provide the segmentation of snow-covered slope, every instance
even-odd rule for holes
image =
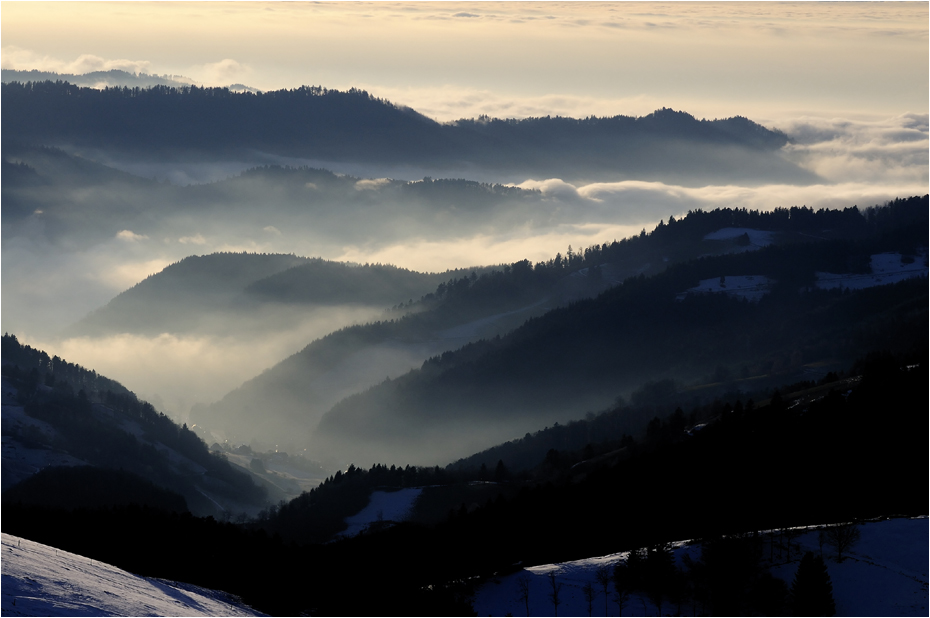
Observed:
[[[369,504],[361,511],[345,520],[349,527],[340,536],[353,536],[357,535],[374,524],[403,521],[407,518],[423,488],[407,488],[396,491],[376,491],[372,492]]]
[[[698,286],[691,288],[676,296],[676,300],[683,300],[688,294],[713,293],[725,293],[729,295],[754,301],[758,301],[768,292],[772,282],[767,277],[760,275],[750,276],[724,276],[716,278],[701,280]]]
[[[48,466],[66,466],[87,465],[87,463],[59,450],[40,446],[52,442],[57,433],[49,424],[26,415],[23,407],[16,400],[16,389],[3,377],[2,382],[2,414],[0,414],[0,438],[2,438],[2,487],[3,491]],[[18,439],[20,435],[30,439],[26,441]]]
[[[2,534],[2,616],[264,616],[244,605],[236,598],[223,592],[160,579],[140,577],[106,564],[7,534]]]
[[[817,279],[816,286],[821,289],[850,289],[854,290],[895,283],[914,277],[928,277],[927,248],[921,248],[912,261],[904,263],[902,254],[892,252],[872,255],[870,261],[870,274],[837,274],[822,272],[816,272]]]
[[[868,523],[861,526],[861,538],[841,564],[825,554],[838,616],[928,616],[928,547],[930,543],[930,518],[908,519],[902,518]],[[473,605],[476,615],[527,615],[518,587],[519,578],[529,577],[529,615],[548,616],[553,614],[549,573],[555,573],[557,583],[561,584],[559,616],[587,616],[588,609],[582,588],[589,581],[596,590],[592,615],[619,615],[612,587],[606,608],[604,594],[594,577],[597,568],[626,558],[626,552],[570,562],[529,567],[515,573],[488,581],[478,590]],[[817,527],[799,530],[799,536],[791,540],[791,561],[771,566],[772,574],[782,579],[790,587],[798,567],[799,560],[805,551],[820,552]],[[632,595],[623,608],[623,616],[656,616],[656,607],[640,595]],[[700,558],[700,546],[683,542],[674,544],[676,563],[682,567],[682,557],[688,553],[695,562]],[[693,609],[689,606],[682,609],[684,615],[689,615]]]

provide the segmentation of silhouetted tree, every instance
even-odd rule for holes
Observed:
[[[549,577],[551,592],[549,593],[549,597],[553,604],[555,616],[558,616],[558,606],[562,603],[559,596],[562,584],[556,582],[555,572],[550,572]]]
[[[630,562],[638,565],[640,561],[639,557],[638,550],[633,550],[629,555],[626,562],[618,561],[614,567],[613,574],[613,580],[615,591],[615,600],[622,616],[622,609],[629,597],[630,592],[635,586],[635,580],[638,576],[638,568],[630,569]]]
[[[650,599],[657,608],[659,615],[662,615],[663,602],[672,585],[675,575],[674,556],[669,545],[658,545],[648,549],[646,556],[644,589]]]
[[[599,566],[595,573],[595,579],[602,588],[605,596],[605,616],[608,616],[609,598],[609,587],[612,577],[612,571],[610,565],[604,564],[606,565]]]
[[[509,473],[507,469],[502,460],[499,460],[495,469],[494,478],[496,482],[501,482],[505,481],[509,477]]]
[[[595,590],[593,584],[590,582],[586,582],[582,589],[587,604],[589,617],[592,615],[592,611],[593,601],[595,594]]]
[[[808,551],[801,560],[791,588],[791,601],[794,616],[835,616],[835,604],[832,593],[832,585],[824,560]]]
[[[518,599],[524,602],[527,618],[530,614],[529,609],[529,602],[530,584],[531,578],[525,574],[520,576],[517,580],[519,594]]]
[[[835,549],[838,563],[844,561],[844,553],[848,552],[860,539],[861,535],[859,528],[855,523],[845,523],[827,527],[825,533],[826,540],[827,544]]]

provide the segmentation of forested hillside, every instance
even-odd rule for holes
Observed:
[[[180,426],[117,383],[84,368],[20,343],[13,335],[2,336],[4,433],[4,491],[4,501],[71,508],[139,504],[219,516],[226,511],[259,510],[268,498],[266,490],[254,484],[250,476],[209,451],[203,441],[185,426]],[[44,466],[50,453],[80,469],[72,471]],[[40,476],[30,479],[40,468],[44,468]]]
[[[653,278],[635,277],[591,300],[584,300],[534,319],[505,337],[475,343],[427,361],[420,369],[342,401],[324,416],[314,436],[314,448],[335,452],[359,463],[386,457],[393,452],[386,445],[408,452],[427,443],[432,448],[427,463],[465,442],[461,455],[556,421],[563,422],[603,408],[616,397],[649,380],[672,379],[687,382],[727,382],[787,375],[818,364],[845,363],[875,348],[905,351],[913,344],[913,333],[926,332],[926,280],[918,279],[892,286],[847,292],[812,290],[816,271],[843,272],[867,264],[869,255],[899,247],[913,249],[921,243],[926,197],[888,206],[888,213],[911,210],[912,222],[868,239],[791,244],[679,263]],[[766,276],[777,283],[757,304],[726,294],[675,296],[704,279],[736,275]],[[892,216],[876,215],[876,221]]]
[[[854,358],[863,347],[845,349],[824,333],[855,326],[853,316],[846,322],[807,315],[815,307],[856,306],[858,301],[843,301],[842,294],[799,294],[799,290],[814,283],[814,271],[867,272],[870,253],[901,247],[913,252],[922,240],[908,224],[926,218],[926,199],[914,198],[876,209],[833,211],[797,208],[763,212],[725,209],[693,212],[681,219],[662,222],[649,234],[568,252],[534,265],[524,260],[478,276],[451,279],[414,303],[405,317],[345,328],[323,337],[207,408],[193,410],[196,422],[231,436],[254,436],[273,443],[305,441],[319,418],[338,398],[375,384],[435,354],[422,370],[340,404],[348,416],[341,422],[335,410],[322,430],[348,431],[348,425],[372,426],[355,437],[404,434],[408,422],[427,432],[433,417],[468,419],[475,410],[506,425],[455,453],[460,456],[548,424],[598,410],[646,381],[665,378],[717,380],[717,373],[731,381],[780,375],[826,358],[835,363]],[[774,297],[757,306],[727,297],[690,297],[683,303],[673,299],[701,279],[723,275],[767,275],[779,282]],[[736,240],[704,240],[709,233],[727,227],[762,229],[774,234],[776,246],[759,251]],[[595,295],[638,273],[652,276],[669,269],[661,278],[638,278],[605,297],[538,319],[500,342],[493,339],[556,307]],[[323,439],[319,447],[330,456],[363,464],[364,448],[329,448]],[[681,333],[706,320],[713,325],[685,338]],[[453,354],[446,352],[482,338],[487,340]],[[837,240],[821,244],[811,242],[812,234]],[[744,329],[738,338],[726,333],[733,328]],[[487,389],[470,387],[487,378]],[[259,409],[264,422],[254,424]]]
[[[154,86],[150,88],[85,88],[62,82],[3,83],[3,95],[7,107],[2,126],[8,139],[37,144],[110,149],[149,157],[187,151],[198,155],[243,153],[250,149],[287,156],[329,161],[385,162],[443,167],[468,165],[523,174],[542,173],[548,176],[597,178],[609,174],[657,178],[661,176],[774,179],[809,182],[817,177],[775,155],[788,138],[741,117],[709,121],[664,108],[644,117],[532,118],[520,120],[476,119],[442,125],[412,110],[354,89],[344,92],[311,86],[260,93],[215,88]]]
[[[213,520],[168,516],[150,509],[119,508],[70,514],[47,508],[4,505],[4,527],[11,533],[51,544],[149,576],[174,578],[205,586],[223,587],[256,608],[281,615],[314,611],[331,615],[468,613],[471,586],[521,565],[537,565],[650,547],[653,553],[675,539],[702,539],[710,545],[749,548],[712,567],[724,569],[752,558],[751,531],[779,530],[790,543],[791,526],[855,521],[888,514],[923,514],[927,502],[924,451],[928,384],[925,363],[881,354],[869,356],[849,372],[859,379],[813,398],[773,395],[770,402],[726,401],[719,415],[702,428],[686,426],[635,442],[625,459],[590,470],[583,476],[564,476],[556,469],[536,482],[497,477],[498,496],[468,510],[464,504],[433,525],[403,523],[326,545],[300,545],[276,541],[273,532],[287,538],[307,537],[308,529],[330,519],[329,510],[354,496],[360,478],[383,484],[448,482],[456,477],[442,471],[380,466],[335,476],[325,487],[248,526],[221,524]],[[731,613],[735,604],[749,608],[784,606],[786,587],[768,589],[776,595],[754,595],[741,588],[728,596],[706,597],[701,566],[681,574],[696,579],[679,600],[672,587],[657,590],[658,603],[697,602],[717,613]],[[381,575],[365,582],[366,594],[358,595],[358,582],[344,576],[363,563]],[[916,477],[909,492],[888,481],[902,476]],[[243,569],[242,564],[262,564],[258,569]],[[628,581],[632,589],[647,580]]]
[[[191,256],[169,266],[118,295],[107,304],[84,318],[70,329],[75,334],[98,336],[110,334],[213,333],[280,331],[288,324],[299,322],[300,312],[319,307],[368,306],[379,312],[422,296],[433,290],[438,283],[457,273],[419,273],[388,265],[358,265],[290,255],[247,253],[243,252]]]

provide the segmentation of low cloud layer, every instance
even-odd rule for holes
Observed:
[[[314,339],[350,324],[367,321],[380,314],[378,309],[359,307],[328,307],[302,311],[300,317],[293,320],[296,326],[276,332],[265,330],[258,336],[218,336],[162,334],[154,337],[130,334],[101,337],[21,337],[22,342],[96,371],[119,382],[140,396],[176,418],[186,419],[192,405],[199,403],[211,403],[282,359],[297,352]]]
[[[760,187],[716,186],[693,188],[653,182],[632,181],[593,184],[576,187],[557,179],[521,182],[521,187],[540,189],[546,197],[560,202],[566,221],[547,228],[523,228],[439,241],[415,238],[403,243],[372,247],[349,246],[333,259],[361,262],[387,262],[418,270],[437,271],[471,265],[509,263],[519,260],[544,261],[565,250],[568,245],[579,248],[632,236],[644,229],[649,232],[660,219],[667,220],[669,216],[682,216],[692,209],[743,208],[767,211],[779,207],[844,208],[854,205],[865,208],[899,197],[926,194],[926,185],[916,184],[847,183],[801,187],[789,185],[769,185]]]
[[[786,147],[787,157],[825,178],[838,182],[891,183],[928,184],[928,113],[907,113],[899,116],[877,121],[852,120],[841,118],[823,118],[809,117],[790,120],[779,127],[791,136],[793,142]]]
[[[51,56],[38,53],[12,45],[2,46],[0,66],[4,69],[23,70],[35,70],[79,75],[97,71],[122,70],[132,73],[151,72],[151,62],[144,60],[116,59],[107,59],[91,54],[83,54],[72,60],[61,60]]]
[[[776,125],[792,138],[783,155],[820,175],[826,182],[808,186],[780,185],[714,185],[685,187],[667,183],[634,181],[575,184],[552,178],[520,179],[497,177],[486,169],[477,180],[508,183],[541,191],[544,199],[536,208],[508,213],[476,213],[483,226],[455,226],[427,216],[407,223],[400,217],[363,232],[365,221],[340,219],[338,213],[305,214],[306,221],[257,217],[253,226],[215,218],[201,222],[184,219],[160,233],[127,226],[105,242],[78,251],[44,245],[42,215],[33,216],[34,222],[21,228],[24,237],[3,239],[3,326],[18,332],[43,332],[52,325],[65,326],[163,266],[189,255],[223,251],[281,252],[359,262],[393,263],[408,268],[433,271],[527,259],[544,260],[567,247],[603,242],[651,228],[660,220],[692,210],[724,207],[766,210],[799,205],[821,208],[867,207],[898,197],[926,194],[928,181],[928,114],[909,113],[886,118],[835,118],[804,116],[787,119]],[[355,193],[377,197],[387,178],[443,177],[428,168],[390,171],[390,165],[345,164],[331,167],[362,177]],[[240,171],[249,163],[197,162],[190,164],[165,164],[155,170],[159,175],[170,169],[187,180],[208,169],[211,178]],[[154,171],[147,164],[123,161],[121,167],[131,172]],[[454,177],[477,178],[463,168]],[[281,164],[300,165],[308,162],[281,159]],[[327,167],[326,162],[314,161],[312,167]],[[266,201],[264,208],[273,210],[273,203]]]
[[[251,72],[251,70],[248,66],[230,58],[226,58],[217,62],[207,63],[197,68],[200,70],[195,72],[195,77],[201,77],[204,83],[212,85],[227,85],[233,82],[246,79]]]
[[[485,169],[479,177],[467,169],[444,175],[432,170],[316,161],[311,164],[362,178],[347,185],[346,195],[372,202],[363,216],[307,200],[308,207],[291,210],[268,185],[246,185],[221,196],[222,212],[239,212],[243,220],[185,212],[163,221],[147,217],[120,223],[91,241],[63,237],[49,242],[43,214],[34,214],[16,226],[7,226],[2,248],[3,328],[26,342],[110,376],[173,414],[183,417],[195,402],[211,402],[317,337],[350,321],[373,318],[339,308],[340,314],[319,314],[307,319],[296,331],[260,337],[182,336],[164,334],[154,337],[127,335],[94,339],[63,337],[62,330],[124,290],[187,255],[227,251],[286,253],[362,263],[387,263],[427,272],[480,265],[547,260],[571,245],[575,250],[651,230],[660,219],[721,207],[765,210],[802,205],[815,208],[869,207],[896,198],[928,193],[928,114],[904,113],[886,118],[789,115],[765,124],[785,131],[791,140],[782,155],[823,177],[823,183],[805,186],[783,184],[682,186],[670,183],[631,180],[583,184],[556,178],[505,178]],[[389,178],[417,178],[463,177],[539,190],[541,197],[473,212],[443,203],[413,206],[390,195]],[[247,161],[149,164],[123,160],[118,165],[131,172],[173,179],[178,185],[217,180],[254,165]],[[105,204],[114,192],[146,213],[160,213],[157,200],[148,194],[123,195],[129,185],[117,191],[102,186],[82,191],[86,201]],[[325,195],[326,187],[308,183],[300,188],[308,195]],[[275,162],[294,166],[308,163],[277,158]]]

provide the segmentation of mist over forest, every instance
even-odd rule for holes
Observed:
[[[924,515],[925,496],[891,492],[884,481],[837,472],[923,467],[918,436],[925,423],[928,326],[928,115],[921,110],[879,120],[794,114],[763,123],[742,115],[708,118],[663,106],[643,115],[472,117],[441,121],[360,87],[303,86],[262,91],[239,82],[232,63],[226,87],[206,86],[183,76],[117,69],[67,73],[11,68],[2,71],[2,341],[5,533],[12,531],[150,575],[214,586],[272,613],[371,614],[333,575],[365,561],[389,574],[370,588],[389,613],[440,615],[472,612],[475,587],[518,568],[630,550],[601,576],[605,602],[613,585],[620,611],[633,593],[661,611],[664,602],[757,614],[803,613],[796,590],[771,577],[778,529],[815,524],[844,525],[891,514]],[[731,605],[707,592],[713,549],[733,540],[755,579]],[[701,563],[623,578],[686,537],[703,543]],[[295,562],[333,567],[310,577],[308,597],[298,599]],[[703,492],[717,499],[692,517],[670,517],[680,498],[697,505]],[[615,515],[610,504],[626,490],[646,506]],[[146,549],[133,556],[111,540],[112,530]],[[761,555],[758,530],[770,530],[769,565]],[[746,506],[732,502],[733,485],[745,488]],[[792,486],[810,499],[783,501]],[[706,479],[671,473],[690,467]],[[378,560],[400,559],[400,572]]]
[[[758,125],[749,119],[703,120],[665,108],[645,117],[496,119],[483,117],[443,124],[360,90],[345,92],[315,87],[259,93],[182,85],[130,83],[117,71],[85,78],[113,78],[102,90],[10,71],[4,72],[3,209],[4,328],[39,338],[90,364],[112,367],[183,420],[193,404],[210,405],[239,384],[333,330],[386,317],[384,310],[433,292],[439,282],[494,264],[547,261],[567,246],[587,247],[631,236],[669,216],[717,206],[771,208],[805,202],[829,207],[876,204],[894,195],[826,181],[817,162],[836,155],[850,129],[796,123],[791,133]],[[167,284],[189,256],[244,251],[406,267],[436,276],[402,284],[396,278],[360,280],[342,297],[331,288],[323,302],[300,290],[325,285],[321,273],[302,282],[288,269],[220,290],[223,275],[212,271],[174,286]],[[386,352],[385,361],[361,370],[364,385],[410,368],[454,344],[428,344],[415,354]],[[921,158],[908,160],[899,148],[877,159],[902,170],[922,168]],[[926,122],[908,116],[897,130],[926,141]],[[538,295],[512,323],[558,305]],[[407,180],[365,176],[364,171],[405,172]],[[473,174],[486,181],[443,178],[443,171]],[[163,277],[121,293],[173,263]],[[871,126],[873,166],[881,128]],[[858,141],[849,140],[849,157],[858,158]],[[373,285],[385,289],[384,295],[359,291]],[[146,350],[135,360],[124,359],[131,349]],[[327,171],[325,163],[357,174]]]

